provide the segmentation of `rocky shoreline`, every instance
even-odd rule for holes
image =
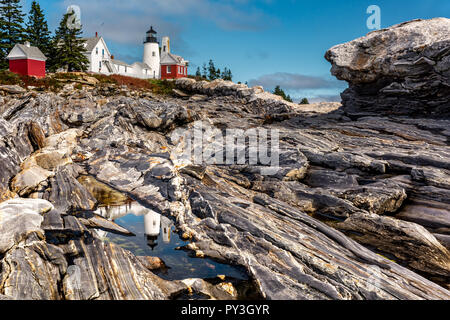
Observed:
[[[94,213],[100,203],[90,186],[94,180],[156,212],[173,219],[180,234],[192,242],[185,248],[200,258],[205,257],[244,268],[251,280],[253,297],[268,299],[432,299],[450,299],[450,151],[449,147],[450,121],[445,112],[436,120],[432,113],[448,106],[440,103],[431,113],[418,113],[411,117],[407,113],[387,112],[382,102],[375,114],[367,114],[364,108],[345,98],[343,107],[334,103],[300,106],[286,102],[258,87],[253,88],[224,81],[200,82],[190,79],[179,79],[174,96],[158,96],[146,91],[87,84],[80,90],[69,83],[57,93],[0,87],[0,254],[0,299],[101,300],[153,299],[164,300],[200,295],[214,299],[239,299],[237,284],[226,279],[190,279],[189,273],[183,281],[166,281],[156,275],[145,257],[138,257],[117,245],[102,241],[96,234],[96,229],[126,235],[124,228]],[[279,131],[280,169],[275,175],[263,175],[264,164],[240,165],[202,164],[180,157],[180,145],[173,135],[177,130],[190,131],[199,123],[219,130],[259,128]],[[440,28],[449,22],[437,19]],[[334,56],[340,56],[340,49],[332,50]],[[400,101],[394,110],[404,110]],[[444,81],[442,95],[448,94]]]

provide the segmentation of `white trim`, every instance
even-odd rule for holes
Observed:
[[[25,57],[18,57],[14,58],[7,58],[7,60],[30,60],[35,61],[46,62],[46,60],[40,59],[34,59],[33,57],[33,59]]]

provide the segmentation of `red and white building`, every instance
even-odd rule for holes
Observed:
[[[175,55],[170,52],[170,41],[169,37],[163,37],[162,42],[160,66],[161,64],[161,79],[175,79],[180,78],[187,77],[188,71],[188,67],[189,61],[184,60],[181,56]]]
[[[109,50],[103,37],[97,35],[92,38],[85,38],[85,54],[89,61],[89,66],[88,71],[108,75],[115,74],[146,79],[174,79],[187,77],[189,61],[170,52],[170,41],[169,37],[163,37],[161,48],[158,40],[156,31],[152,27],[146,33],[144,44],[143,61],[131,64],[115,59]]]
[[[46,76],[46,56],[41,52],[39,48],[31,46],[29,42],[25,42],[25,44],[16,44],[7,57],[9,61],[9,70],[14,73],[29,76],[33,76],[38,78],[42,78]]]

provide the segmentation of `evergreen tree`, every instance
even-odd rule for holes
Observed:
[[[213,60],[210,60],[209,62],[208,75],[208,79],[212,81],[213,80],[217,79],[217,72],[215,68],[215,66]]]
[[[224,80],[232,81],[232,75],[231,70],[226,67],[225,68],[222,74],[221,73],[221,78]]]
[[[207,67],[205,63],[204,63],[202,68],[203,72],[202,73],[202,77],[205,79],[207,79]]]
[[[306,105],[304,104],[309,104],[309,100],[307,98],[303,98],[300,102],[299,104]]]
[[[3,30],[0,29],[0,70],[5,68],[7,65],[6,56],[7,56],[3,47],[2,39],[6,38],[5,37],[5,34]],[[3,25],[4,23],[4,22],[1,16],[0,17],[0,25]]]
[[[289,102],[293,102],[290,96],[285,93],[283,89],[278,85],[274,88],[273,94],[280,96],[285,100]]]
[[[26,40],[30,42],[31,45],[37,47],[47,56],[50,52],[50,48],[51,40],[47,22],[45,18],[44,14],[39,4],[35,1],[33,1],[31,7],[28,18],[28,21],[26,25],[25,36]]]
[[[220,69],[219,67],[218,69],[216,69],[215,75],[215,79],[221,78],[222,74],[221,70]]]
[[[75,12],[69,12],[62,17],[59,28],[55,31],[55,36],[52,42],[52,49],[50,54],[49,69],[54,72],[59,69],[64,69],[69,72],[76,71],[86,71],[88,67],[89,62],[88,58],[84,55],[85,51],[85,46],[84,48],[85,41],[80,37],[82,33],[81,28],[69,28],[67,23],[74,13]]]
[[[198,67],[196,73],[196,77],[197,77],[201,78],[202,76],[200,69],[200,67]]]
[[[284,98],[285,97],[285,93],[283,89],[280,89],[282,88],[278,85],[277,85],[274,90],[273,93],[274,94],[280,96]]]
[[[23,20],[24,15],[21,10],[20,0],[0,0],[0,58],[2,58],[0,61],[0,68],[7,68],[7,62],[5,58],[16,44],[23,42],[23,36],[24,30],[23,26],[24,18]]]

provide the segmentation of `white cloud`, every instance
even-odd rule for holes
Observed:
[[[152,25],[157,26],[160,32],[177,36],[181,33],[185,26],[198,20],[199,18],[213,23],[223,29],[230,30],[259,30],[267,27],[271,19],[262,11],[254,6],[250,5],[251,1],[244,5],[243,1],[235,0],[224,1],[202,0],[111,0],[79,0],[75,3],[81,7],[84,30],[89,33],[95,33],[104,22],[102,33],[111,40],[126,44],[133,44],[144,39],[144,32]],[[74,2],[70,0],[66,0],[62,3],[67,7]]]

